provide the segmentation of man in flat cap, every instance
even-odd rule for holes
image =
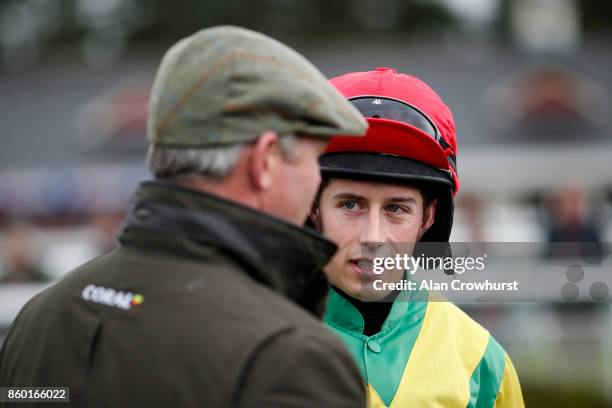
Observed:
[[[137,407],[354,407],[366,405],[359,372],[339,341],[317,319],[327,287],[320,270],[335,251],[335,246],[315,233],[297,226],[305,220],[320,181],[317,159],[331,135],[362,135],[368,126],[360,114],[303,57],[278,42],[260,34],[233,27],[217,27],[199,32],[175,44],[163,58],[153,87],[149,109],[149,167],[156,180],[143,183],[135,193],[118,248],[76,269],[55,285],[33,298],[18,315],[0,353],[0,387],[69,386],[71,402],[76,406]]]

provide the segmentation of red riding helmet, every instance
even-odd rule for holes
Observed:
[[[427,242],[448,242],[452,226],[453,212],[453,198],[459,189],[459,181],[456,162],[457,151],[455,125],[450,110],[437,94],[426,84],[413,76],[402,74],[390,68],[378,68],[372,71],[349,73],[329,80],[332,84],[360,110],[370,123],[366,136],[359,138],[339,136],[333,137],[320,161],[323,179],[337,178],[366,179],[403,183],[422,188],[438,200],[435,222],[420,240]]]

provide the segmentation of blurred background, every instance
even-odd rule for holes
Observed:
[[[154,73],[165,50],[179,38],[215,24],[236,24],[272,35],[305,55],[328,76],[386,66],[421,77],[441,95],[455,114],[459,144],[458,164],[461,181],[453,240],[479,242],[585,242],[604,243],[612,241],[612,74],[612,2],[587,0],[28,0],[0,0],[0,341],[20,307],[34,294],[76,266],[113,247],[132,193],[139,181],[148,177],[145,167],[147,99]],[[510,352],[520,376],[528,406],[583,407],[612,406],[612,314],[607,286],[594,302],[559,302],[553,299],[517,304],[464,305],[464,309],[488,328]],[[578,289],[589,291],[589,277],[567,277]],[[548,253],[549,259],[573,254]]]

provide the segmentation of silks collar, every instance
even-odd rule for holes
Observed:
[[[331,288],[329,294],[327,310],[325,316],[325,322],[331,326],[339,328],[357,337],[368,337],[363,334],[365,323],[363,317],[358,309],[333,288]],[[381,331],[373,336],[382,336],[401,321],[411,324],[423,318],[422,313],[410,313],[410,310],[419,302],[427,302],[429,294],[425,291],[402,291],[396,298],[386,319],[382,326]]]

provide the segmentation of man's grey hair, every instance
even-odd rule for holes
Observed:
[[[237,164],[243,150],[247,143],[241,143],[224,146],[199,148],[174,148],[153,144],[149,146],[147,158],[147,166],[152,175],[157,179],[176,179],[196,177],[204,177],[221,180],[231,173]],[[284,135],[279,138],[279,147],[285,159],[291,162],[295,161],[299,155],[298,150],[297,135]]]

